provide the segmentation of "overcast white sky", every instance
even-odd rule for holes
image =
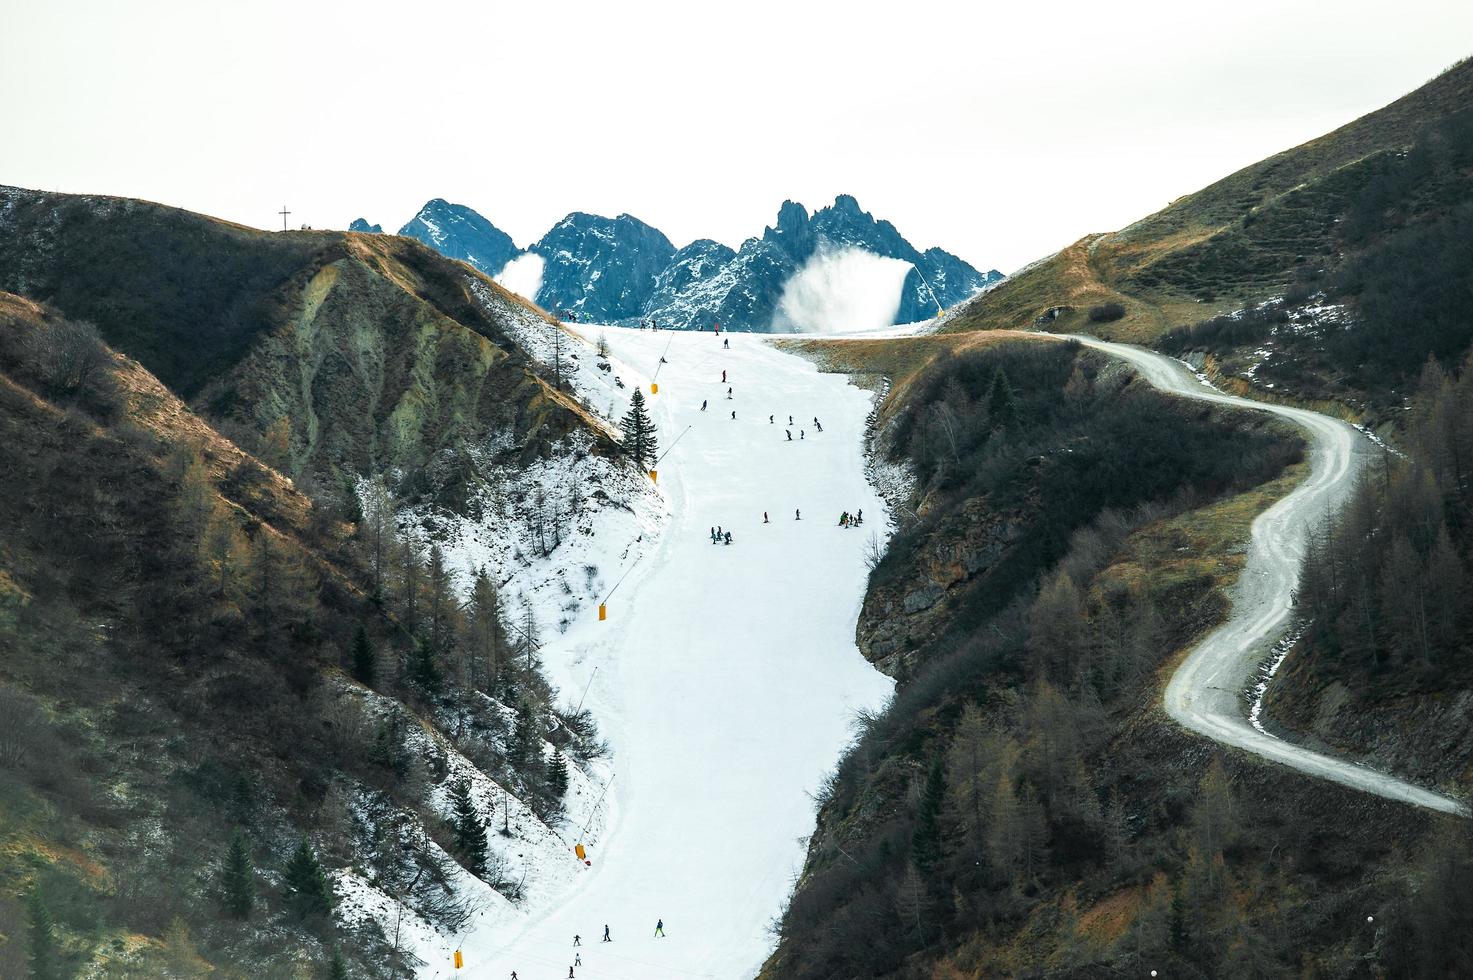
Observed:
[[[817,207],[846,191],[921,247],[940,245],[983,267],[1010,270],[1092,231],[1115,229],[1220,176],[1392,101],[1473,50],[1471,0],[1281,0],[1094,2],[742,2],[320,2],[0,0],[0,184],[142,197],[269,228],[284,202],[296,224],[341,228],[360,214],[395,231],[431,196],[471,205],[525,246],[571,210],[633,214],[664,230],[678,246],[702,236],[737,244],[772,221],[784,197]]]

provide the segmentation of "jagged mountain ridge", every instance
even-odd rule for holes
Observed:
[[[1004,277],[996,269],[984,273],[942,248],[917,249],[890,223],[862,210],[853,195],[838,195],[833,205],[810,213],[801,203],[784,201],[774,224],[736,249],[704,238],[677,249],[660,231],[626,213],[613,218],[573,212],[525,251],[516,251],[508,236],[470,208],[434,199],[401,230],[451,258],[463,259],[489,275],[499,275],[514,257],[531,254],[542,257],[545,266],[534,300],[554,313],[586,320],[629,323],[653,320],[660,325],[680,329],[705,328],[716,322],[730,329],[765,331],[780,323],[779,309],[785,288],[806,264],[850,248],[912,264],[902,283],[893,322],[912,322],[934,316],[938,306],[953,306]]]

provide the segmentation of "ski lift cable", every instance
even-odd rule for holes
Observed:
[[[689,432],[693,425],[688,425],[686,429],[677,437],[655,461],[656,467],[669,453],[685,434]]]
[[[657,380],[660,368],[665,362],[665,354],[667,354],[674,339],[674,334],[673,332],[663,352],[654,372],[651,377],[652,382]]]
[[[612,595],[627,577],[642,557],[642,555],[636,558],[614,586],[600,601],[600,605],[605,604]]]

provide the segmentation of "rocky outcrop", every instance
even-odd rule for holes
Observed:
[[[872,580],[862,608],[857,629],[857,641],[862,653],[886,673],[896,673],[900,659],[940,634],[953,619],[955,599],[981,582],[1025,532],[1029,518],[1026,512],[997,513],[986,498],[972,498],[961,505],[928,535],[927,540],[917,549],[908,568],[882,582]]]

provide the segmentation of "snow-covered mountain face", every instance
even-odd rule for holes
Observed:
[[[818,332],[866,329],[927,319],[1003,278],[995,269],[985,273],[938,247],[919,252],[892,225],[862,210],[854,197],[840,194],[832,205],[812,213],[796,201],[783,202],[775,223],[737,249],[703,238],[677,250],[660,231],[627,214],[612,218],[580,213],[570,214],[525,252],[518,252],[508,237],[471,209],[432,200],[403,230],[449,256],[466,260],[557,315],[587,321],[630,324],[650,321],[672,329],[708,329],[715,323],[732,330]]]
[[[613,219],[577,212],[566,217],[528,250],[542,256],[545,262],[535,302],[558,315],[575,314],[578,320],[615,323],[637,320],[645,314],[646,302],[656,289],[656,280],[673,259],[676,249],[660,231],[625,213]]]
[[[447,257],[464,261],[488,275],[495,276],[520,252],[511,238],[474,210],[462,205],[452,204],[438,198],[428,202],[413,219],[400,228],[399,234],[416,238]]]
[[[354,220],[349,226],[348,230],[351,232],[382,234],[382,226],[376,223],[371,224],[364,218],[361,217]]]

